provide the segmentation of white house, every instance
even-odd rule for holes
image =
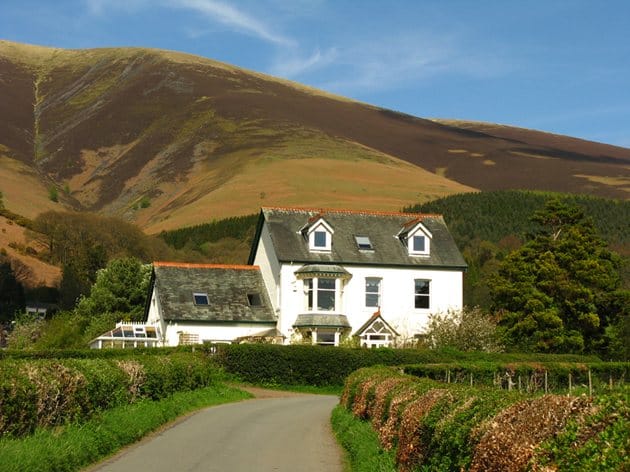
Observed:
[[[247,265],[227,265],[154,262],[143,325],[122,325],[92,341],[92,347],[172,346],[181,344],[235,342],[254,340],[282,343],[300,340],[323,345],[338,345],[343,335],[356,335],[364,347],[390,346],[396,339],[408,340],[422,333],[429,314],[462,309],[463,275],[466,265],[441,216],[423,214],[288,208],[262,208]]]
[[[463,275],[466,265],[441,215],[383,212],[287,208],[262,208],[248,263],[259,267],[277,320],[277,328],[289,343],[294,338],[310,339],[312,343],[338,345],[343,334],[360,336],[362,346],[388,346],[397,335],[409,339],[421,334],[430,314],[461,309],[463,301]]]
[[[276,331],[277,320],[268,297],[259,268],[251,265],[194,264],[166,262],[155,262],[145,311],[146,325],[155,327],[159,341],[161,346],[173,346],[185,344],[233,342],[251,338],[264,338],[273,342],[281,338]]]

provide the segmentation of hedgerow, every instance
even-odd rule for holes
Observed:
[[[158,400],[179,391],[195,389],[212,385],[217,377],[217,369],[205,355],[188,353],[174,353],[168,356],[127,356],[117,359],[65,359],[3,360],[0,366],[0,436],[24,436],[32,433],[38,428],[48,428],[72,422],[84,421],[99,411],[145,399]]]
[[[532,396],[521,392],[438,382],[425,378],[417,378],[401,373],[398,368],[374,367],[359,370],[347,378],[340,404],[358,418],[369,421],[377,433],[382,447],[395,453],[398,470],[447,471],[478,471],[497,470],[510,471],[533,470],[589,470],[595,461],[588,454],[594,454],[600,465],[592,470],[618,470],[627,463],[630,436],[627,386],[621,388],[621,393],[597,397],[557,395]]]
[[[343,385],[346,377],[357,369],[377,365],[400,365],[473,362],[552,362],[596,362],[600,360],[595,357],[568,355],[463,353],[459,351],[447,349],[440,350],[400,349],[357,349],[304,345],[285,346],[264,344],[223,344],[216,346],[217,360],[228,372],[236,375],[245,381],[261,384],[296,385]]]

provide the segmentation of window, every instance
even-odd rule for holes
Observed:
[[[356,243],[359,250],[373,250],[373,247],[369,238],[370,237],[364,236],[355,236]]]
[[[262,306],[262,301],[260,293],[248,293],[247,296],[249,306]]]
[[[336,279],[330,278],[315,278],[311,279],[304,279],[304,286],[306,297],[306,307],[308,311],[334,311],[336,307]]]
[[[430,306],[430,281],[422,279],[415,279],[415,309],[428,309]]]
[[[314,242],[313,244],[315,248],[321,249],[325,249],[327,246],[327,233],[324,231],[315,231],[314,234]]]
[[[209,301],[207,293],[193,293],[193,298],[195,306],[196,305],[209,305]]]
[[[369,277],[365,279],[365,307],[380,307],[380,293],[381,279]]]
[[[422,236],[413,236],[413,252],[425,252],[425,237],[421,235]]]

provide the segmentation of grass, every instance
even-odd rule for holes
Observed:
[[[380,444],[376,433],[369,422],[359,420],[339,404],[332,412],[331,423],[338,442],[343,447],[347,454],[345,467],[346,471],[359,472],[391,472],[396,471],[395,460],[395,453],[391,451],[385,451]]]
[[[221,384],[197,390],[180,392],[160,401],[144,401],[105,411],[86,423],[69,425],[53,430],[38,430],[34,435],[19,439],[4,438],[0,440],[0,463],[3,472],[33,471],[44,472],[58,472],[75,471],[113,454],[122,448],[137,441],[146,435],[180,416],[206,407],[251,398],[250,394]]]

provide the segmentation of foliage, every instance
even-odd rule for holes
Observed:
[[[33,314],[20,313],[16,317],[15,322],[9,335],[8,334],[7,345],[9,349],[32,349],[39,338],[41,337],[45,323],[46,322],[37,315]]]
[[[390,368],[377,367],[357,370],[347,378],[340,404],[357,418],[355,425],[361,420],[369,422],[378,435],[380,446],[372,445],[374,455],[379,447],[395,452],[397,470],[449,471],[526,470],[532,463],[540,463],[550,450],[569,458],[574,452],[572,438],[591,439],[594,428],[590,425],[603,423],[598,419],[606,416],[610,432],[604,436],[610,443],[600,442],[599,458],[609,465],[598,470],[616,470],[624,456],[629,440],[627,395],[603,395],[595,401],[586,397],[552,395],[538,396],[527,396],[514,392],[439,384],[427,379],[414,379]],[[605,415],[597,404],[612,401],[614,405]],[[579,454],[586,458],[586,451],[578,448]],[[554,444],[561,445],[554,451]]]
[[[627,438],[630,430],[630,407],[627,402],[630,391],[626,386],[625,391],[604,396],[597,396],[594,401],[595,413],[582,423],[572,419],[562,433],[544,443],[533,458],[531,465],[539,470],[560,470],[570,472],[577,472],[587,470],[595,472],[603,472],[611,470],[625,470],[630,456],[630,443]]]
[[[40,322],[41,329],[39,335],[30,348],[37,349],[43,350],[50,349],[63,349],[80,348],[85,345],[82,341],[83,330],[84,326],[83,320],[73,312],[61,312],[55,314],[50,318]]]
[[[368,422],[359,421],[348,411],[339,405],[332,411],[331,422],[333,430],[338,441],[348,454],[350,465],[349,469],[355,472],[396,472],[395,458],[391,451],[386,451],[380,446],[377,435]]]
[[[41,214],[35,219],[33,236],[47,247],[45,256],[49,262],[63,266],[63,277],[61,294],[65,301],[65,308],[73,308],[67,305],[77,298],[68,297],[65,292],[85,294],[87,290],[96,280],[96,272],[105,266],[113,258],[135,257],[144,262],[148,262],[170,257],[172,252],[161,239],[145,235],[138,227],[118,218],[98,216],[93,214],[50,211]]]
[[[450,311],[444,314],[430,314],[427,326],[425,330],[425,341],[430,348],[439,348],[451,347],[463,351],[474,351],[499,352],[504,349],[499,340],[496,323],[478,307],[474,308],[467,308],[457,311]]]
[[[52,202],[58,202],[59,198],[58,197],[58,190],[56,186],[52,185],[51,185],[48,190],[48,194],[49,198]]]
[[[600,348],[606,326],[612,322],[601,315],[598,309],[609,294],[620,287],[621,282],[617,269],[619,265],[618,258],[606,248],[605,243],[596,235],[593,227],[579,208],[568,206],[558,200],[550,200],[544,209],[536,213],[532,220],[540,225],[529,241],[511,254],[502,262],[491,290],[494,309],[502,314],[501,324],[504,328],[507,342],[518,349],[548,352],[594,352]]]
[[[151,265],[143,264],[137,259],[130,257],[119,259],[114,259],[110,261],[106,268],[98,271],[95,283],[91,288],[89,296],[80,298],[76,308],[76,313],[85,318],[93,318],[108,313],[120,312],[125,313],[133,321],[140,321],[143,317],[145,301],[151,274]]]
[[[523,237],[534,230],[536,226],[530,219],[531,215],[543,208],[549,199],[558,199],[570,206],[578,206],[584,209],[585,215],[593,220],[597,232],[605,237],[608,244],[613,246],[630,244],[630,233],[627,228],[630,217],[630,201],[607,199],[583,195],[513,190],[470,193],[454,195],[405,208],[404,211],[442,214],[449,225],[449,229],[460,248],[465,248],[475,239],[497,244],[508,235]]]
[[[254,214],[244,216],[228,218],[190,227],[182,228],[175,230],[162,232],[160,236],[167,244],[179,250],[187,245],[198,247],[207,242],[216,242],[223,238],[230,237],[240,240],[250,240],[253,236],[253,232],[258,218],[258,214]]]
[[[17,312],[24,310],[24,291],[22,285],[17,279],[13,270],[11,263],[2,256],[0,256],[0,323],[12,320]]]
[[[4,472],[28,472],[36,470],[42,472],[57,472],[82,470],[86,466],[114,453],[118,450],[137,441],[150,432],[184,414],[210,406],[242,400],[250,397],[247,393],[219,384],[215,384],[208,387],[177,393],[157,401],[144,400],[106,410],[83,423],[67,425],[59,431],[41,429],[31,436],[19,438],[0,438],[0,460]]]
[[[587,217],[591,218],[597,231],[605,240],[610,248],[624,256],[627,269],[622,275],[626,289],[630,287],[630,201],[613,200],[581,195],[509,190],[505,191],[481,192],[455,195],[403,209],[408,211],[443,214],[451,232],[468,265],[468,270],[464,279],[464,305],[477,306],[489,311],[491,304],[489,289],[500,262],[512,251],[520,247],[526,236],[535,230],[537,224],[531,220],[531,215],[543,208],[548,200],[557,198],[571,206],[580,205]]]
[[[231,344],[216,345],[217,352],[217,361],[228,373],[236,375],[245,381],[257,384],[286,385],[343,385],[345,378],[355,370],[364,367],[376,365],[400,365],[426,363],[439,363],[463,361],[502,361],[507,362],[524,361],[541,362],[555,360],[569,362],[579,362],[594,361],[598,359],[576,356],[566,356],[487,353],[463,353],[453,349],[447,350],[393,349],[386,348],[372,349],[361,348],[357,349],[339,348],[305,345]]]
[[[217,378],[216,369],[207,357],[188,353],[174,353],[167,356],[136,356],[125,359],[3,360],[3,368],[0,372],[0,436],[5,435],[21,436],[33,433],[36,428],[47,428],[75,421],[84,421],[101,410],[147,398],[155,400],[183,390],[191,390],[213,384]]]

